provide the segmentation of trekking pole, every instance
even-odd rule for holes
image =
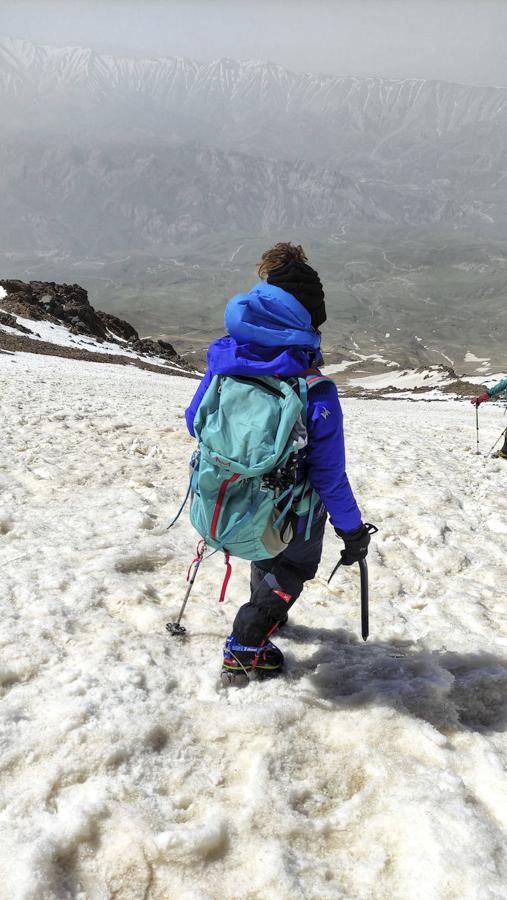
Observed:
[[[204,555],[207,546],[205,540],[199,543],[196,553],[196,556],[192,564],[194,567],[182,604],[177,620],[166,624],[166,630],[173,636],[183,636],[186,632],[186,628],[180,624],[190,594],[200,566],[203,560]]]
[[[475,406],[476,418],[476,454],[478,455],[480,454],[479,443],[479,420],[478,405]]]
[[[504,428],[495,442],[488,453],[488,455],[490,455],[501,439],[506,433],[507,431],[507,427],[505,428]]]

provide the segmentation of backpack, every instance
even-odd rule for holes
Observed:
[[[199,444],[190,462],[191,523],[209,546],[226,553],[227,562],[230,554],[250,561],[277,556],[293,538],[296,516],[308,515],[305,536],[308,540],[315,509],[321,500],[307,479],[296,485],[298,453],[307,443],[306,417],[308,389],[328,379],[316,372],[308,376],[283,380],[273,377],[214,376],[199,406],[193,426]]]

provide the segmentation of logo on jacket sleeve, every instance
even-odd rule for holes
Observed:
[[[321,411],[320,415],[325,419],[331,414],[330,410],[328,410],[325,406]]]

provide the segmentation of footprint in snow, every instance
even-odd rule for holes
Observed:
[[[128,574],[136,572],[152,572],[164,566],[173,556],[172,551],[165,551],[163,555],[152,553],[140,553],[118,561],[115,565],[115,570],[123,574]]]

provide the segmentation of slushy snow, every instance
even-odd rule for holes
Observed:
[[[225,567],[219,553],[202,565],[185,619],[189,636],[183,641],[168,636],[164,624],[176,618],[197,539],[184,515],[169,533],[165,528],[183,496],[193,442],[184,428],[184,411],[197,382],[128,368],[33,355],[0,353],[0,458],[1,732],[0,894],[8,900],[141,900],[258,900],[361,898],[367,900],[498,900],[506,897],[506,703],[507,463],[475,455],[475,413],[466,401],[446,405],[354,399],[344,402],[349,474],[366,519],[381,527],[370,550],[371,638],[365,645],[360,639],[358,567],[342,570],[326,585],[341,546],[328,527],[321,570],[299,600],[278,643],[287,656],[287,673],[280,679],[226,691],[219,685],[221,650],[236,609],[248,596],[249,564],[236,560],[225,604],[216,602]],[[481,446],[488,450],[505,423],[500,406],[481,407]]]

